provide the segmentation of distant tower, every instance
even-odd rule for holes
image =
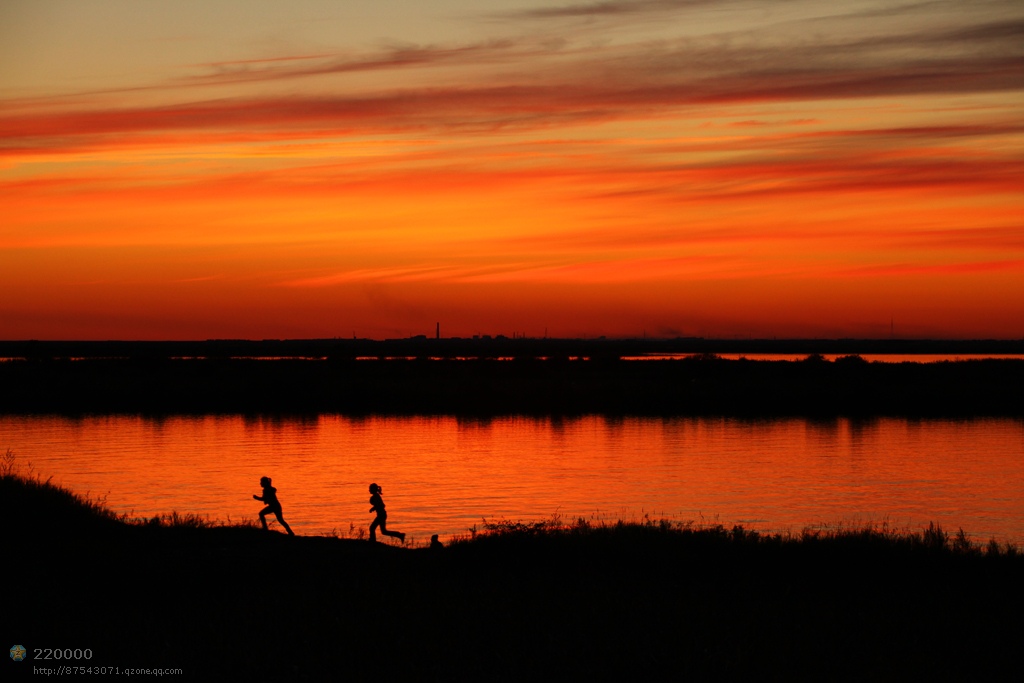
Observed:
[[[439,340],[440,338],[439,322],[437,322],[436,325],[436,329],[435,338]]]

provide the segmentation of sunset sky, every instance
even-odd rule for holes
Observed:
[[[408,0],[175,0],[4,0],[0,5],[0,339],[390,338],[443,331],[441,335],[801,337],[889,337],[996,338],[1024,338],[1024,4],[1018,0],[927,1],[813,0]]]

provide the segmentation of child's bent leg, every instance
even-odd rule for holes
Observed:
[[[387,530],[386,521],[381,523],[380,527],[381,529],[381,533],[386,536],[399,538],[400,540],[404,542],[405,534],[401,532]]]
[[[259,516],[262,526],[265,531],[269,529],[268,525],[266,521],[266,515],[273,511],[272,506],[268,506],[259,512]]]
[[[282,513],[279,511],[274,513],[279,523],[284,527],[288,534],[294,536],[294,534],[290,527],[284,519]]]

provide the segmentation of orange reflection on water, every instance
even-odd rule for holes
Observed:
[[[719,418],[534,420],[518,416],[478,422],[446,417],[398,417],[285,419],[229,417],[176,417],[159,420],[121,416],[71,419],[53,417],[0,417],[0,443],[14,450],[19,461],[81,493],[105,497],[111,508],[140,518],[175,511],[225,520],[255,519],[260,476],[272,476],[289,523],[298,534],[358,533],[370,524],[368,483],[382,484],[391,528],[408,532],[414,541],[466,533],[484,519],[541,520],[557,514],[568,521],[582,515],[606,520],[656,518],[796,531],[810,525],[881,523],[913,529],[934,520],[951,531],[961,527],[976,540],[1024,541],[1024,421],[1008,419],[914,421],[902,419],[808,421],[804,419],[749,421]]]

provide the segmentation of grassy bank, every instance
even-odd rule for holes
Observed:
[[[4,608],[3,637],[29,648],[91,648],[93,660],[47,664],[177,668],[200,679],[301,680],[526,680],[541,679],[758,680],[977,679],[1020,668],[1017,654],[1022,637],[1024,556],[1013,547],[974,544],[966,536],[937,529],[898,533],[876,528],[782,536],[718,527],[699,529],[662,522],[623,524],[499,523],[437,551],[322,537],[290,537],[244,525],[226,525],[182,514],[132,521],[37,477],[8,471],[0,473],[0,510],[12,531],[7,561],[10,590]],[[40,662],[7,660],[3,669],[24,674]]]

